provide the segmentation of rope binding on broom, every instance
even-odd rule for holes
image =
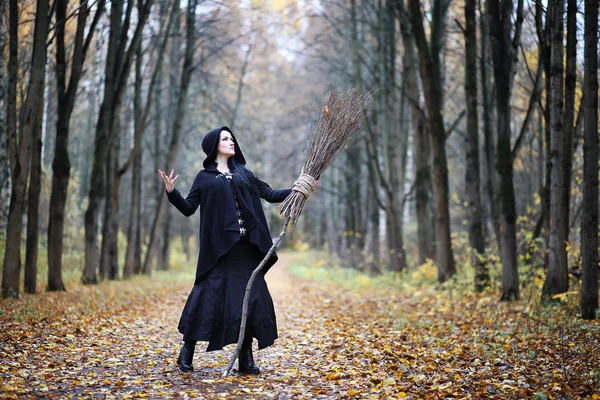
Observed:
[[[293,185],[292,190],[300,193],[304,195],[305,200],[309,198],[312,193],[316,190],[316,182],[315,178],[309,175],[304,173],[303,168],[300,175]]]

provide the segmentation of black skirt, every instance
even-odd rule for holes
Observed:
[[[193,287],[188,297],[179,322],[178,329],[183,335],[183,341],[209,341],[207,351],[219,350],[228,344],[237,343],[240,329],[243,299],[247,283],[253,271],[264,258],[256,246],[250,243],[245,235],[241,239],[225,256],[220,258],[217,264],[201,282]],[[278,338],[274,305],[262,272],[254,280],[251,292],[245,334],[257,339],[259,350],[271,345]]]

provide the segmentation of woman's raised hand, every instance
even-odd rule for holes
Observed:
[[[166,190],[170,193],[174,190],[175,183],[176,179],[177,181],[178,175],[173,178],[174,173],[173,169],[168,177],[165,173],[164,171],[158,170],[159,173],[164,181]]]

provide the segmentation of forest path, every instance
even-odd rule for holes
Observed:
[[[221,378],[233,346],[227,346],[224,351],[205,353],[203,343],[198,344],[192,373],[181,373],[174,364],[182,339],[176,327],[190,284],[161,285],[151,294],[133,293],[113,304],[107,297],[88,287],[61,294],[40,294],[37,298],[2,303],[0,340],[0,398],[309,398],[525,398],[543,391],[548,398],[591,397],[598,392],[598,372],[593,376],[593,360],[597,358],[598,330],[563,332],[563,340],[553,336],[506,305],[489,296],[455,296],[451,299],[432,290],[417,291],[407,295],[392,287],[366,287],[360,290],[351,290],[330,281],[298,278],[289,274],[286,267],[298,260],[299,254],[282,253],[278,264],[266,275],[278,316],[279,338],[274,345],[254,354],[262,373],[258,376],[235,375]],[[39,317],[20,320],[8,317],[11,312],[32,312],[26,301],[38,301]],[[46,308],[53,306],[62,310],[52,318],[44,316]]]

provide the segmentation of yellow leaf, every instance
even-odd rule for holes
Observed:
[[[356,390],[352,389],[351,389],[347,391],[347,396],[353,396],[357,395],[358,392]]]
[[[406,393],[404,392],[400,392],[396,395],[398,395],[398,397],[406,397]]]
[[[382,383],[383,386],[389,386],[397,384],[394,378],[386,378]]]

